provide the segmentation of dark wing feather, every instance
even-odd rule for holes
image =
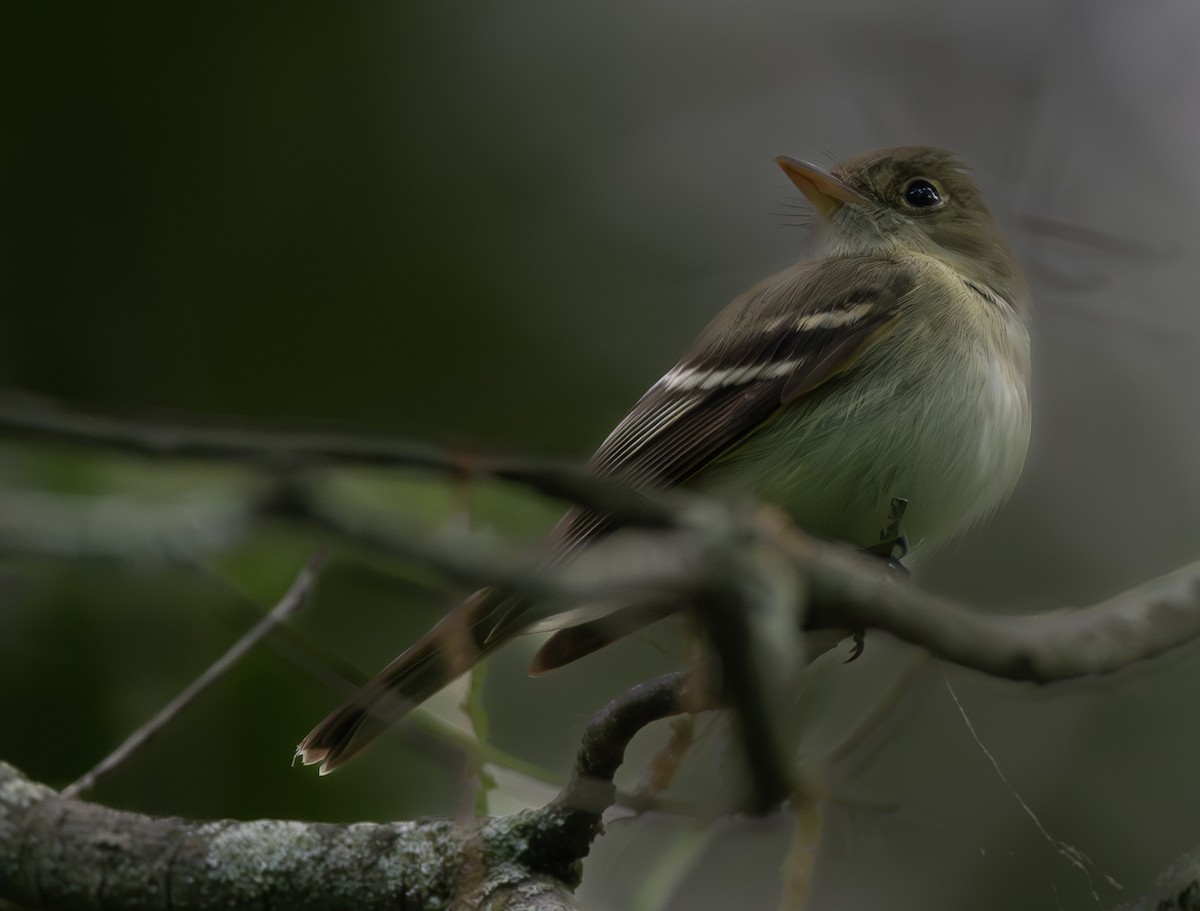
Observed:
[[[626,479],[637,488],[660,489],[681,485],[768,422],[782,406],[808,395],[845,368],[895,316],[915,281],[909,272],[890,262],[875,261],[865,270],[861,260],[841,260],[800,267],[753,290],[732,305],[732,319],[747,321],[745,330],[714,323],[672,371],[653,386],[603,443],[589,464],[597,473]],[[660,611],[647,611],[642,625],[631,621],[629,609],[555,633],[534,661],[537,673],[562,665],[662,616]],[[614,528],[610,519],[589,510],[572,510],[560,522],[549,541],[556,559],[561,559]],[[730,381],[704,386],[701,376],[718,379],[723,375]]]

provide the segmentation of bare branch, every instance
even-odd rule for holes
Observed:
[[[527,486],[541,493],[613,515],[630,524],[656,526],[670,523],[673,513],[653,499],[620,482],[592,475],[579,467],[563,463],[525,459],[485,457],[397,439],[334,432],[260,431],[211,425],[129,420],[72,412],[43,397],[0,392],[0,433],[11,437],[117,451],[141,456],[235,462],[286,476],[300,469],[334,465],[360,465],[420,469],[461,477],[487,476]]]
[[[600,815],[615,802],[616,791],[613,779],[624,758],[624,751],[635,734],[650,723],[685,712],[683,693],[684,677],[680,674],[667,674],[634,687],[615,699],[591,720],[583,736],[570,782],[552,805],[586,819],[592,818],[598,826]]]
[[[1200,638],[1200,561],[1090,608],[1024,616],[989,616],[926,593],[886,569],[880,560],[804,535],[773,510],[719,502],[678,493],[648,497],[575,469],[514,460],[484,460],[388,441],[156,427],[72,416],[39,406],[30,414],[14,413],[12,400],[0,398],[0,432],[156,455],[233,459],[279,472],[281,493],[254,512],[316,521],[399,558],[420,563],[458,584],[492,585],[561,604],[677,605],[691,608],[720,658],[719,689],[701,707],[683,702],[679,676],[664,678],[617,699],[589,728],[572,783],[545,809],[473,825],[430,823],[431,828],[355,827],[353,832],[275,822],[198,826],[179,820],[136,820],[161,827],[143,855],[169,870],[162,880],[176,905],[175,862],[220,849],[205,841],[211,831],[222,845],[237,845],[241,854],[218,859],[236,877],[248,844],[290,877],[318,886],[294,872],[296,852],[319,848],[323,856],[366,851],[374,869],[391,873],[396,851],[419,857],[438,852],[437,874],[457,883],[437,900],[474,908],[503,892],[484,885],[495,870],[514,863],[520,872],[505,882],[533,883],[533,892],[564,898],[615,794],[612,778],[632,734],[654,719],[719,703],[736,709],[753,774],[755,808],[777,805],[790,785],[789,736],[774,703],[786,699],[803,661],[805,631],[881,629],[935,656],[1001,678],[1042,683],[1114,672]],[[384,522],[353,527],[326,513],[293,469],[331,463],[417,466],[465,478],[482,474],[521,483],[635,525],[586,550],[577,560],[548,569],[541,560],[520,562],[483,547],[477,538],[405,534]],[[57,857],[70,855],[86,877],[98,844],[133,845],[132,821],[88,815],[106,811],[57,796],[0,769],[0,888],[22,875],[11,895],[37,905],[46,897],[29,884],[58,883]],[[389,902],[426,902],[425,882],[378,880]],[[43,840],[70,839],[91,825],[101,836],[43,861],[35,848]],[[333,873],[340,890],[360,875],[348,860]],[[41,808],[32,823],[11,808],[33,801]],[[271,887],[271,902],[288,904],[287,896]],[[15,872],[18,855],[29,869]]]
[[[66,798],[25,778],[14,768],[0,762],[0,898],[25,907],[78,909],[263,908],[353,908],[442,907],[495,910],[520,907],[542,911],[568,911],[576,907],[570,892],[576,882],[538,871],[527,839],[543,818],[536,810],[503,819],[460,823],[444,819],[380,824],[334,825],[271,820],[198,822],[177,818],[152,818]]]
[[[808,625],[813,628],[845,626],[856,629],[880,629],[954,663],[1004,679],[1044,683],[1112,673],[1184,645],[1200,637],[1200,560],[1103,602],[1083,608],[1024,615],[995,615],[973,610],[925,592],[912,585],[864,570],[860,556],[792,534],[787,549],[811,572],[812,586]]]
[[[838,544],[820,541],[791,526],[774,509],[748,509],[680,494],[672,499],[675,529],[621,533],[585,552],[572,563],[549,570],[537,563],[518,565],[511,554],[496,554],[471,537],[457,536],[433,539],[379,527],[371,528],[372,540],[386,552],[436,570],[455,583],[474,586],[491,584],[568,604],[612,601],[660,604],[670,599],[702,610],[705,597],[726,604],[739,572],[761,573],[753,562],[741,568],[731,554],[759,550],[776,553],[770,570],[796,573],[807,603],[791,605],[795,630],[880,630],[923,648],[945,660],[1001,678],[1043,683],[1109,673],[1160,655],[1200,637],[1200,560],[1109,600],[1084,608],[1025,615],[990,615],[923,591],[906,579],[888,571],[883,561]],[[775,609],[790,609],[776,598]]]
[[[654,546],[673,568],[668,573],[640,566],[634,574],[615,574],[605,566],[608,596],[631,594],[640,586],[697,596],[697,585],[685,576],[732,539],[750,534],[770,547],[783,547],[796,570],[808,581],[807,628],[882,629],[956,663],[1005,678],[1043,682],[1111,671],[1162,653],[1200,635],[1200,564],[1191,565],[1113,600],[1079,612],[1006,618],[984,615],[927,594],[878,572],[873,563],[840,547],[816,541],[776,520],[765,520],[681,494],[651,498],[574,467],[523,460],[483,459],[403,442],[325,434],[281,434],[152,424],[73,414],[37,397],[0,395],[0,433],[161,456],[230,459],[282,470],[328,463],[365,464],[418,467],[459,475],[483,474],[524,484],[545,493],[611,514],[628,524],[686,530],[687,534],[667,533]],[[574,569],[549,577],[533,570],[513,571],[511,562],[463,548],[463,540],[431,542],[372,528],[372,541],[396,554],[427,563],[457,582],[507,585],[535,595],[549,595],[571,600],[594,597],[607,587],[595,575],[585,585]],[[310,516],[323,518],[310,502],[303,507]]]
[[[550,806],[504,818],[462,823],[446,820],[341,826],[269,820],[198,822],[175,818],[151,818],[78,801],[24,778],[16,769],[0,762],[0,898],[32,907],[75,908],[265,907],[346,907],[377,908],[445,906],[467,909],[531,908],[540,911],[575,908],[571,891],[579,883],[580,861],[601,829],[601,815],[615,797],[612,781],[631,737],[651,722],[683,711],[680,675],[668,675],[630,689],[596,716],[583,736],[573,780]],[[302,590],[303,574],[292,590]]]

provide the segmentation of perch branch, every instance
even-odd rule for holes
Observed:
[[[483,474],[524,484],[544,493],[613,515],[628,524],[671,529],[655,546],[671,570],[649,568],[643,560],[634,573],[615,574],[611,565],[603,568],[608,585],[593,571],[590,579],[570,568],[548,575],[532,569],[513,571],[512,564],[463,547],[462,540],[430,543],[391,532],[374,534],[394,553],[427,562],[455,581],[473,584],[508,584],[527,593],[573,600],[633,593],[640,586],[696,596],[696,584],[686,576],[729,542],[748,535],[782,551],[808,585],[807,629],[881,629],[953,662],[998,676],[1041,683],[1112,671],[1162,653],[1200,635],[1200,563],[1193,564],[1101,604],[1081,610],[1032,616],[991,616],[978,613],[882,575],[872,561],[838,546],[816,541],[763,512],[749,514],[681,494],[647,496],[574,467],[525,460],[485,459],[399,441],[323,434],[270,433],[147,423],[76,414],[41,398],[11,393],[0,395],[0,433],[33,439],[108,448],[145,455],[223,459],[255,464],[286,473],[297,468],[333,463],[424,468],[457,475]]]
[[[463,909],[529,908],[538,911],[567,911],[575,907],[571,891],[579,882],[580,863],[601,828],[601,815],[614,798],[613,779],[631,738],[649,723],[682,711],[680,675],[668,675],[630,689],[599,713],[585,731],[571,782],[549,806],[504,818],[462,823],[445,820],[340,826],[271,820],[198,822],[175,818],[152,818],[82,802],[28,780],[16,769],[0,762],[0,898],[32,907],[87,909],[109,907],[164,909],[175,907],[346,907],[377,908],[447,906]]]
[[[555,911],[575,909],[570,883],[535,871],[526,863],[528,848],[524,839],[539,810],[503,819],[461,823],[441,819],[383,824],[334,825],[272,820],[200,822],[171,817],[153,818],[66,798],[24,777],[12,767],[0,762],[0,898],[23,907],[83,911],[107,908],[143,909],[200,908],[259,909],[266,907],[393,909],[399,907],[440,907],[494,911],[509,908]]]

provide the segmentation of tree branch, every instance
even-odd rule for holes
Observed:
[[[648,497],[575,469],[511,460],[483,460],[395,442],[157,427],[64,415],[40,405],[27,414],[0,398],[0,432],[148,454],[230,459],[259,465],[282,475],[285,501],[258,510],[337,524],[293,477],[295,468],[334,463],[390,465],[507,479],[616,517],[629,526],[562,566],[522,563],[483,548],[476,539],[406,535],[383,523],[355,531],[361,539],[397,557],[421,563],[457,583],[500,586],[532,597],[566,603],[681,604],[693,610],[720,660],[719,692],[704,697],[734,707],[742,726],[758,809],[776,805],[788,787],[789,736],[776,703],[786,703],[802,663],[806,630],[882,630],[948,661],[1006,679],[1042,683],[1113,672],[1200,638],[1200,561],[1085,609],[1022,616],[989,616],[926,593],[885,570],[880,560],[802,534],[776,512],[674,493]],[[568,908],[580,861],[599,830],[601,815],[613,799],[612,777],[629,738],[647,722],[691,708],[681,701],[680,677],[657,680],[618,699],[588,728],[573,781],[559,798],[544,809],[465,825],[444,821],[344,827],[271,821],[196,823],[175,819],[155,820],[68,800],[0,765],[0,897],[50,907],[199,905],[319,907],[352,903],[367,907],[439,903],[463,908],[498,907],[517,899],[533,907]]]
[[[183,907],[394,908],[444,906],[492,911],[508,908],[567,911],[576,907],[571,893],[580,878],[580,861],[601,829],[602,814],[616,795],[613,780],[630,739],[650,722],[681,712],[680,676],[669,675],[635,687],[608,705],[586,729],[571,782],[549,806],[503,818],[461,823],[447,820],[374,824],[334,825],[271,820],[198,822],[176,818],[153,818],[74,800],[25,778],[16,768],[0,762],[0,898],[28,907],[87,909],[164,909]]]
[[[880,629],[954,663],[1000,678],[1044,684],[1082,677],[1112,673],[1184,645],[1200,637],[1200,560],[1095,605],[1036,614],[998,615],[979,612],[925,592],[911,585],[864,572],[857,555],[836,552],[792,534],[788,548],[799,564],[809,566],[813,583],[808,624],[812,628],[845,626],[854,629]]]
[[[511,555],[499,558],[465,546],[463,539],[431,541],[372,526],[369,541],[393,553],[435,567],[453,581],[477,585],[502,584],[533,594],[571,601],[642,594],[702,596],[712,556],[751,540],[783,553],[809,594],[803,626],[810,629],[881,629],[953,662],[1007,679],[1047,682],[1112,671],[1162,653],[1200,635],[1200,563],[1193,564],[1111,600],[1083,610],[1021,617],[984,615],[924,592],[878,571],[878,563],[839,546],[811,539],[768,511],[749,512],[677,493],[651,497],[569,466],[525,460],[483,459],[411,443],[325,434],[280,434],[153,424],[74,414],[38,397],[0,394],[0,433],[149,455],[236,460],[281,471],[326,463],[369,464],[425,468],[449,474],[483,474],[524,484],[544,493],[616,516],[628,524],[676,530],[651,539],[655,559],[640,559],[631,573],[594,559],[589,570],[569,567],[549,577],[537,567],[514,571]],[[316,505],[301,498],[298,514],[331,521]]]
[[[0,762],[0,896],[25,907],[55,909],[164,909],[184,907],[261,908],[265,907],[393,909],[397,907],[420,907],[572,909],[571,884],[530,869],[522,837],[535,823],[535,813],[462,824],[446,820],[376,824],[334,825],[271,820],[198,822],[171,817],[153,818],[63,798]]]
[[[211,425],[126,420],[71,411],[43,397],[9,392],[0,394],[0,434],[15,438],[109,450],[148,457],[236,462],[284,476],[302,469],[334,465],[351,465],[422,469],[462,477],[487,476],[520,484],[544,494],[611,514],[628,524],[658,526],[671,522],[672,512],[651,498],[620,482],[596,476],[570,464],[526,459],[488,457],[390,438],[333,432],[274,431],[268,432]]]
[[[467,535],[432,539],[374,525],[370,530],[371,542],[390,555],[434,569],[456,585],[494,585],[567,604],[607,602],[660,604],[671,600],[701,608],[710,617],[718,612],[703,607],[706,598],[721,606],[730,603],[730,591],[740,585],[761,593],[770,577],[793,572],[800,595],[790,604],[773,592],[772,611],[792,611],[793,630],[878,630],[923,648],[938,657],[987,674],[1011,680],[1046,683],[1114,672],[1200,639],[1200,560],[1095,605],[1036,614],[998,615],[981,612],[924,591],[892,572],[877,558],[804,534],[773,509],[741,507],[680,494],[671,499],[672,528],[664,531],[623,531],[585,551],[571,563],[548,570],[539,564],[518,564],[512,554],[498,554]],[[733,620],[745,613],[720,609]]]

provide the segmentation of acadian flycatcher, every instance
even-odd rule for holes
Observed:
[[[784,156],[775,160],[822,217],[807,257],[750,289],[722,311],[675,366],[653,385],[605,440],[589,463],[591,471],[651,490],[692,483],[708,488],[736,487],[781,508],[804,530],[864,547],[877,543],[895,497],[908,501],[900,529],[912,546],[931,547],[978,521],[1008,496],[1021,473],[1030,431],[1028,291],[1012,252],[995,224],[981,193],[952,154],[936,148],[898,146],[841,161],[831,172]],[[504,642],[546,619],[518,595],[487,587],[470,597],[310,732],[297,749],[304,763],[321,763],[322,775],[346,761],[381,731]],[[557,631],[534,658],[536,673],[560,666],[660,617],[662,610],[626,608],[616,623],[597,618]],[[574,508],[563,517],[547,543],[553,560],[563,559],[612,530],[612,522],[596,513]]]

